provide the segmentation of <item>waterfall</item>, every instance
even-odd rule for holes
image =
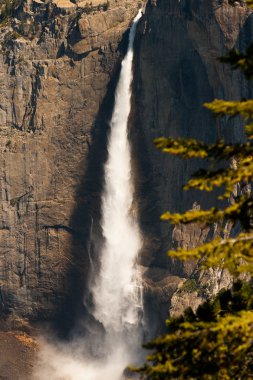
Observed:
[[[95,309],[93,314],[96,319],[101,322],[105,330],[105,345],[107,353],[124,351],[126,359],[130,352],[130,346],[133,346],[133,334],[138,341],[137,331],[142,307],[141,283],[136,262],[142,243],[141,237],[133,207],[134,190],[132,178],[131,163],[131,152],[128,137],[128,119],[131,108],[131,95],[133,52],[133,47],[137,24],[141,16],[141,9],[134,20],[130,32],[128,50],[122,64],[119,80],[115,94],[115,101],[113,113],[110,124],[111,130],[108,142],[108,158],[105,167],[105,182],[102,200],[102,227],[104,242],[101,253],[101,269],[93,289],[93,293]]]
[[[74,342],[65,346],[44,344],[44,349],[41,353],[41,364],[34,379],[44,380],[48,379],[55,380],[120,380],[127,365],[135,361],[141,349],[141,337],[142,293],[141,282],[137,264],[137,258],[142,244],[142,240],[133,206],[134,194],[131,165],[131,151],[128,136],[128,120],[131,109],[131,86],[133,78],[132,72],[134,39],[138,22],[141,17],[141,9],[134,20],[130,31],[128,49],[122,64],[119,80],[115,94],[115,104],[110,124],[111,128],[108,140],[108,157],[105,167],[105,183],[102,198],[102,217],[101,224],[104,242],[100,254],[100,272],[93,274],[97,277],[91,290],[94,306],[92,312],[94,319],[99,322],[100,329],[91,332],[91,336],[76,338]],[[89,250],[89,257],[92,263]]]
[[[128,119],[131,108],[131,89],[132,77],[133,45],[137,23],[141,16],[140,10],[133,22],[129,37],[129,44],[126,56],[123,61],[119,80],[115,95],[115,103],[111,123],[111,131],[108,144],[108,158],[105,168],[105,183],[102,201],[102,228],[104,239],[104,244],[101,254],[101,270],[93,290],[95,306],[94,317],[102,323],[108,335],[118,336],[126,330],[137,325],[141,306],[141,294],[136,263],[137,256],[142,244],[138,224],[132,212],[134,191],[131,172],[131,155],[127,129]]]

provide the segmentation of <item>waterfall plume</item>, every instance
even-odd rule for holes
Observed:
[[[131,211],[133,205],[134,191],[131,167],[131,154],[127,127],[131,106],[131,89],[132,77],[133,45],[137,23],[141,15],[140,10],[130,30],[128,51],[123,61],[119,80],[115,95],[115,103],[111,123],[111,131],[108,143],[108,158],[105,168],[105,184],[102,202],[102,228],[104,240],[101,255],[101,269],[93,289],[95,308],[94,315],[103,325],[108,335],[124,336],[125,331],[138,324],[139,316],[142,305],[141,289],[136,262],[142,243],[137,221]]]

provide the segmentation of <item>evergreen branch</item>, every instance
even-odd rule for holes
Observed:
[[[195,173],[193,176],[184,187],[185,191],[193,188],[210,192],[216,187],[220,187],[225,185],[226,190],[224,196],[229,197],[230,196],[234,186],[235,185],[242,182],[247,183],[251,181],[253,173],[253,165],[252,156],[250,156],[246,159],[239,161],[236,169],[232,168],[224,168],[212,171],[202,169]]]
[[[225,268],[235,275],[246,272],[252,274],[253,274],[253,234],[240,234],[237,238],[231,239],[216,239],[210,242],[204,244],[199,247],[189,250],[181,248],[176,251],[168,251],[169,256],[185,261],[191,259],[201,259],[201,265],[202,269],[213,267],[218,267],[221,269]]]
[[[194,139],[186,139],[182,138],[174,139],[170,137],[161,137],[154,140],[155,147],[163,151],[163,152],[178,156],[184,159],[195,158],[207,158],[210,160],[214,159],[219,161],[233,157],[237,157],[239,159],[251,155],[253,156],[253,147],[250,142],[233,144],[226,144],[223,140],[219,140],[214,144],[209,145],[198,141]]]
[[[253,8],[253,0],[246,0],[246,3],[248,7]]]
[[[242,70],[246,78],[248,79],[252,78],[253,74],[253,45],[251,44],[247,49],[245,54],[240,53],[237,49],[233,49],[229,52],[227,56],[221,57],[219,59],[221,62],[230,64],[232,69],[235,70],[239,68]]]
[[[252,140],[253,138],[253,122],[251,122],[251,123],[245,126],[245,131],[248,138],[248,139]]]
[[[183,158],[204,158],[208,157],[208,145],[198,141],[194,139],[185,139],[181,138],[177,139],[174,139],[170,137],[166,138],[165,137],[161,137],[154,140],[156,148],[161,150],[166,153],[171,153],[169,154],[177,155]]]
[[[184,380],[189,377],[194,380],[199,379],[201,373],[201,379],[212,379],[216,378],[215,373],[221,379],[231,379],[236,370],[241,369],[241,373],[253,374],[247,359],[249,353],[252,349],[253,319],[253,311],[248,310],[222,316],[215,321],[208,321],[198,320],[188,322],[185,317],[183,322],[177,321],[177,330],[173,333],[162,336],[143,347],[157,351],[147,357],[148,364],[134,371],[145,374],[149,380],[164,380],[173,379]]]
[[[215,100],[209,103],[204,103],[205,107],[210,110],[218,116],[223,115],[235,116],[239,115],[245,118],[246,120],[252,117],[253,117],[253,100],[239,101],[226,101],[218,99],[215,99]]]
[[[183,223],[181,224],[198,223],[203,224],[203,223],[208,225],[227,219],[234,221],[245,217],[245,208],[252,207],[252,200],[243,196],[237,199],[235,203],[222,210],[218,209],[215,206],[208,210],[192,210],[188,211],[183,214],[166,212],[161,216],[161,220],[166,221],[170,221],[174,224],[178,224]]]

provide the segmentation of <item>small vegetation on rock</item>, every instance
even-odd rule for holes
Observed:
[[[184,290],[183,291],[191,293],[197,291],[198,289],[198,285],[195,279],[189,279],[187,280],[186,280],[180,289],[180,290]]]
[[[110,5],[110,4],[109,0],[107,0],[105,3],[94,6],[92,3],[93,2],[86,2],[86,3],[83,9],[85,13],[89,14],[98,11],[105,11],[109,9]]]
[[[22,4],[22,0],[5,0],[0,3],[0,23],[2,23],[8,20],[14,13],[17,8]]]

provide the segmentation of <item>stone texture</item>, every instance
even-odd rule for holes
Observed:
[[[78,54],[84,54],[90,51],[100,49],[105,50],[108,46],[104,46],[104,42],[108,41],[112,44],[118,41],[118,35],[122,34],[122,31],[126,30],[129,24],[129,20],[133,16],[132,9],[127,9],[121,6],[111,10],[110,9],[106,12],[100,12],[96,14],[85,15],[79,19],[78,24],[78,28],[80,32],[80,40],[71,45],[71,49]]]
[[[20,334],[8,333],[0,332],[0,368],[1,376],[0,374],[2,380],[26,380],[30,379],[32,380],[33,362],[36,356],[38,346],[34,340],[24,333]]]
[[[88,15],[84,7],[73,5],[66,8],[62,2],[40,1],[25,2],[16,12],[15,17],[9,24],[1,26],[0,43],[0,145],[1,153],[0,176],[1,189],[0,196],[0,304],[1,318],[7,322],[19,317],[33,321],[55,319],[70,326],[75,314],[75,304],[82,308],[82,299],[89,266],[89,242],[91,221],[99,206],[99,191],[103,179],[102,168],[106,144],[106,133],[113,100],[112,96],[120,60],[125,48],[124,35],[137,10],[136,0],[127,0],[123,2],[113,1],[106,12],[95,8]],[[93,139],[100,139],[94,151]],[[90,26],[85,29],[86,22]]]

